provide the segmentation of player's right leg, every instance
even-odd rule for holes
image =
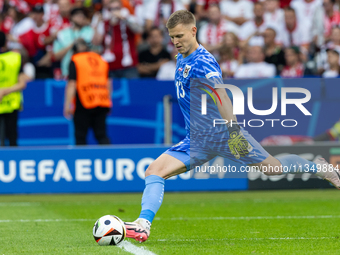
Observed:
[[[155,215],[162,204],[164,192],[164,180],[170,177],[185,172],[190,161],[189,155],[184,152],[176,151],[167,151],[155,160],[147,169],[145,173],[145,183],[146,185],[143,193],[142,202],[142,209],[139,218],[133,222],[125,222],[126,230],[126,236],[134,239],[140,242],[146,241],[150,234],[150,227]]]
[[[337,189],[340,189],[340,176],[339,171],[329,164],[323,159],[318,159],[312,162],[301,157],[293,154],[276,157],[276,158],[268,154],[258,142],[247,132],[243,130],[246,140],[253,146],[253,151],[239,160],[249,165],[258,167],[264,174],[269,175],[279,175],[285,173],[295,174],[302,173],[311,173],[329,182],[334,185]]]

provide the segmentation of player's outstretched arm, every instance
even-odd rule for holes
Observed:
[[[233,115],[233,107],[230,99],[224,88],[219,88],[215,90],[220,97],[222,103],[221,105],[218,99],[217,100],[217,95],[213,94],[216,98],[218,109],[220,113],[222,118],[228,121],[227,126],[228,126],[229,136],[228,144],[231,152],[235,157],[237,159],[245,156],[252,150],[252,146],[250,144],[245,138],[242,133],[238,124],[237,126],[236,116]]]
[[[217,93],[220,97],[222,103],[222,105],[218,99],[216,94],[213,94],[215,98],[216,102],[218,102],[217,106],[222,118],[227,120],[229,121],[233,120],[236,121],[236,117],[233,114],[233,106],[231,101],[225,89],[223,88],[217,88],[216,91]]]

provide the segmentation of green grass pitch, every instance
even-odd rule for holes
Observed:
[[[178,254],[182,255],[201,254],[334,254],[340,254],[340,191],[333,190],[270,191],[182,193],[166,193],[163,204],[153,223],[150,237],[147,242],[140,244],[133,240],[128,241],[138,247],[144,247],[145,251],[150,251],[154,254]],[[113,214],[126,221],[132,221],[138,216],[140,209],[141,194],[81,194],[77,195],[0,195],[0,254],[131,254],[123,248],[111,246],[100,247],[94,240],[92,230],[95,220],[106,214]]]

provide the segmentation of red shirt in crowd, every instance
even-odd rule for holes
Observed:
[[[135,38],[135,33],[127,26],[126,22],[120,22],[113,26],[109,24],[109,21],[105,21],[105,37],[110,37],[110,51],[115,55],[115,59],[113,62],[109,62],[109,66],[110,70],[116,70],[136,66],[138,62],[138,58],[136,49]],[[104,45],[106,40],[108,39],[104,39]]]
[[[280,76],[284,78],[292,78],[303,77],[304,73],[304,67],[302,63],[298,63],[298,64],[292,67],[286,66],[283,69]]]

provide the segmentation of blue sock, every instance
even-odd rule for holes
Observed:
[[[305,172],[314,173],[318,172],[317,171],[317,165],[313,162],[309,161],[298,156],[293,154],[279,157],[275,158],[278,159],[281,163],[283,167],[283,173],[291,173],[293,174]]]
[[[146,186],[143,193],[142,202],[142,210],[140,214],[139,218],[143,218],[149,221],[150,221],[151,224],[153,220],[155,215],[159,209],[161,205],[163,200],[164,190],[164,178],[162,178],[156,175],[150,175],[145,178],[145,184]]]

